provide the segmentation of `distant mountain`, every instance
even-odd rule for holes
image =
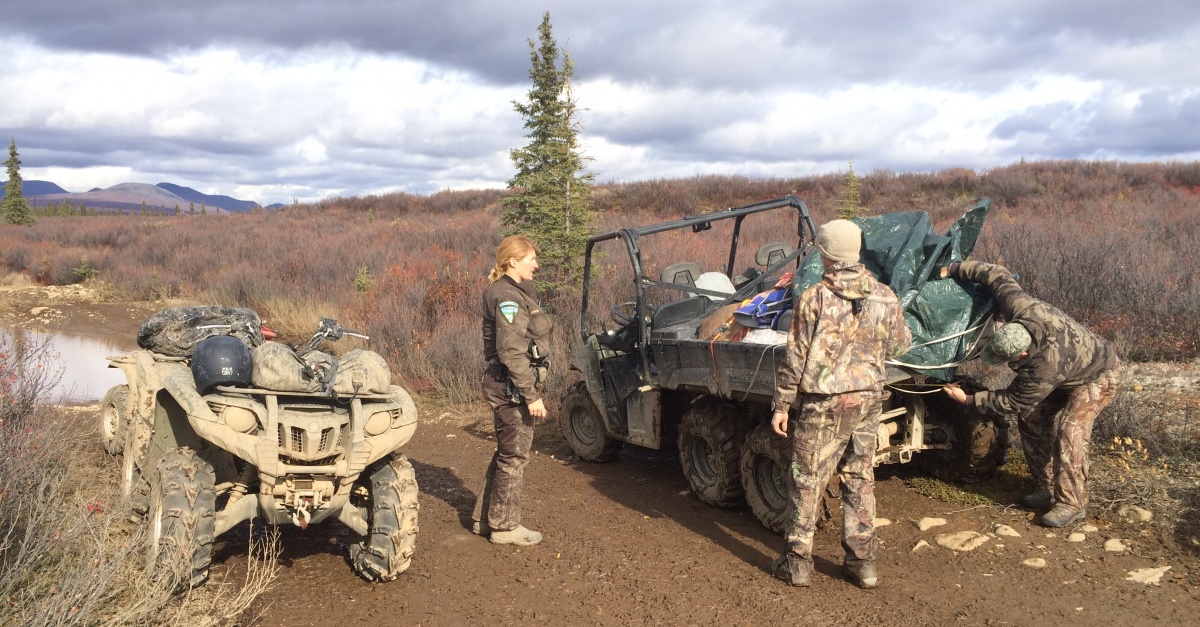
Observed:
[[[169,183],[160,183],[156,185],[185,200],[198,204],[203,204],[209,207],[218,207],[228,211],[247,212],[258,205],[254,202],[235,199],[231,197],[222,195],[210,195],[201,193],[193,189]]]
[[[33,202],[43,205],[68,203],[74,205],[82,204],[88,207],[126,212],[140,212],[143,205],[150,211],[157,213],[174,213],[176,208],[185,213],[194,207],[196,212],[203,210],[209,213],[234,212],[247,212],[257,206],[256,202],[236,199],[227,196],[203,194],[193,189],[169,183],[154,185],[139,183],[124,183],[103,189],[97,188],[81,193],[72,193],[51,182],[32,180],[22,181],[22,194]]]
[[[24,197],[58,193],[66,193],[66,191],[53,182],[37,180],[22,180],[22,192]]]

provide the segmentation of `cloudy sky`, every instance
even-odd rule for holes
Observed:
[[[512,103],[528,90],[529,47],[544,10],[551,13],[555,37],[575,60],[582,138],[598,181],[624,181],[715,173],[782,177],[846,171],[926,172],[954,166],[983,170],[1025,160],[1070,158],[1136,161],[1200,160],[1200,3],[1195,0],[903,0],[543,0],[104,0],[0,0],[0,133],[16,139],[25,179],[50,180],[74,192],[126,182],[170,182],[266,204],[402,190],[412,192],[503,186],[513,172],[507,151],[526,142]]]

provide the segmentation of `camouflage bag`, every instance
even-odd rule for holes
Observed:
[[[390,389],[390,370],[385,360],[377,353],[362,349],[354,349],[346,353],[339,359],[333,385],[333,392],[338,395],[387,394]]]
[[[190,357],[198,343],[211,336],[228,335],[235,337],[252,350],[263,343],[261,318],[252,309],[223,306],[179,306],[165,309],[154,314],[145,320],[139,329],[137,341],[139,347],[160,354],[177,357]]]
[[[293,349],[282,343],[267,341],[254,349],[252,356],[252,369],[251,382],[255,387],[268,390],[286,392],[319,393],[329,393],[337,367],[337,359],[328,353],[312,350],[301,355],[296,353]]]

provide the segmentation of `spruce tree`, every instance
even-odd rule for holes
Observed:
[[[28,226],[34,224],[34,218],[28,201],[23,197],[22,180],[20,173],[20,162],[15,144],[15,138],[11,139],[9,157],[6,162],[8,180],[5,187],[5,196],[3,202],[3,219],[5,223]]]
[[[545,12],[539,28],[539,43],[529,39],[531,63],[529,74],[533,84],[527,95],[527,102],[514,101],[514,109],[522,116],[529,141],[526,147],[512,150],[510,155],[517,172],[507,185],[514,192],[502,200],[506,208],[502,218],[505,234],[525,234],[539,244],[539,287],[552,293],[580,282],[584,247],[592,232],[591,185],[596,175],[584,171],[588,158],[582,155],[578,139],[576,114],[578,106],[571,89],[574,76],[572,59],[553,38],[549,12]]]
[[[839,218],[846,219],[853,219],[865,215],[869,210],[862,205],[860,187],[861,183],[853,169],[853,163],[849,162],[849,168],[847,173],[844,178],[847,186],[846,192],[843,198],[838,201],[838,212]]]

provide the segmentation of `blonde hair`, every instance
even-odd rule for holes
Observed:
[[[497,280],[503,275],[509,267],[511,261],[522,258],[533,252],[536,252],[536,245],[530,238],[520,235],[512,235],[502,240],[497,249],[495,265],[488,275],[489,282]]]

